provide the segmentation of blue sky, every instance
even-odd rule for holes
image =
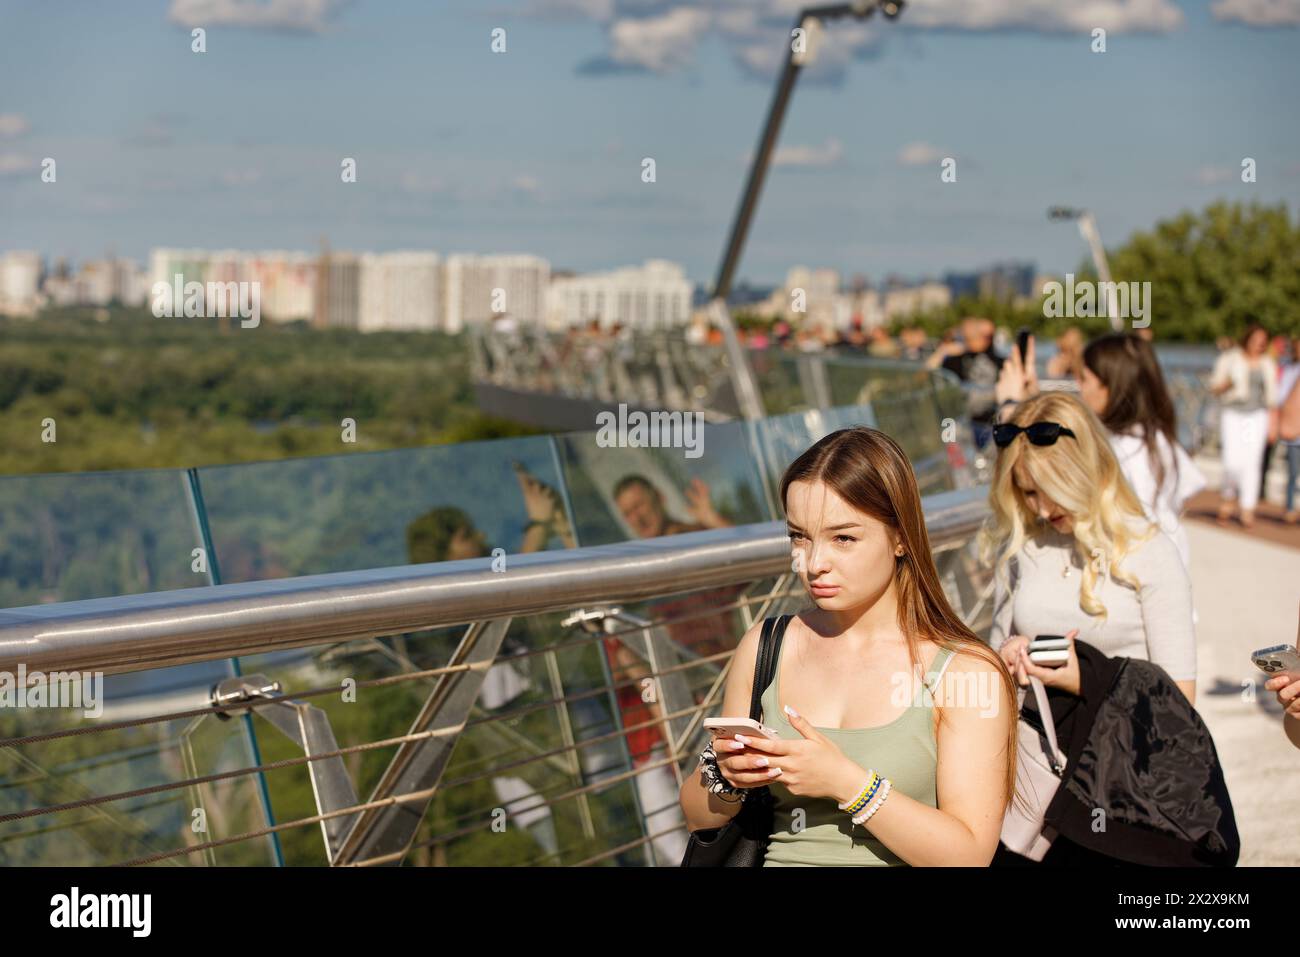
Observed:
[[[78,259],[114,252],[143,260],[151,246],[315,249],[325,235],[333,248],[537,253],[559,268],[595,271],[658,256],[680,261],[694,281],[711,284],[773,85],[775,64],[800,4],[791,0],[424,0],[132,0],[123,3],[0,0],[0,249],[28,248]],[[782,162],[770,175],[739,273],[753,282],[778,282],[791,265],[831,266],[877,280],[890,271],[918,277],[1014,258],[1035,260],[1043,271],[1071,270],[1086,254],[1074,227],[1047,222],[1045,208],[1061,202],[1092,208],[1110,247],[1158,220],[1223,198],[1300,205],[1300,0],[1092,0],[914,0],[896,22],[833,23],[814,67],[800,80],[781,136]],[[207,25],[207,53],[190,52],[190,25]],[[38,164],[46,155],[57,160],[57,183],[41,184]],[[940,182],[940,160],[957,158],[957,182]],[[358,161],[358,183],[341,183],[340,161]],[[1256,159],[1258,182],[1240,182],[1242,157]],[[1107,28],[1106,53],[1092,53],[1092,26]],[[641,158],[655,158],[657,182],[641,182]],[[506,53],[491,52],[491,30],[505,29]]]

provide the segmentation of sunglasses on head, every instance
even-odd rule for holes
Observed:
[[[1052,446],[1061,435],[1077,438],[1072,430],[1058,423],[1043,421],[1024,426],[1007,423],[995,425],[993,429],[993,438],[998,448],[1006,448],[1022,431],[1031,443],[1037,446]]]

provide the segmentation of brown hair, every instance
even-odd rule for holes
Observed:
[[[1251,338],[1258,332],[1264,333],[1266,338],[1265,347],[1266,351],[1270,340],[1267,329],[1261,323],[1252,322],[1246,328],[1239,341],[1240,346],[1243,350],[1247,349]]]
[[[849,505],[887,525],[899,538],[905,553],[896,558],[894,582],[898,597],[898,624],[907,639],[910,660],[920,668],[919,637],[925,637],[954,652],[966,652],[990,662],[1002,677],[1004,704],[1014,719],[1019,710],[1014,682],[1002,659],[961,620],[948,602],[935,567],[916,479],[907,456],[896,442],[881,431],[866,427],[854,427],[831,432],[800,455],[785,471],[780,483],[780,497],[784,509],[789,486],[796,481],[823,482]],[[1008,767],[1004,791],[1004,805],[1011,802],[1015,787],[1017,720],[1012,720],[1007,743]]]
[[[1113,333],[1093,340],[1083,352],[1083,362],[1109,391],[1106,408],[1099,417],[1102,423],[1111,433],[1128,433],[1136,426],[1141,426],[1143,441],[1155,476],[1157,498],[1167,478],[1158,443],[1160,433],[1168,441],[1177,479],[1178,460],[1176,454],[1177,438],[1175,409],[1153,348],[1147,341],[1128,333]]]

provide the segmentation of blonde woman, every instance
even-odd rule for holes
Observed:
[[[1161,666],[1189,699],[1195,701],[1196,656],[1189,577],[1174,542],[1145,516],[1142,504],[1124,478],[1105,431],[1092,412],[1077,399],[1064,393],[1044,393],[1020,403],[1007,421],[994,428],[998,454],[990,494],[993,516],[984,538],[986,557],[996,563],[994,620],[989,641],[1024,684],[1026,674],[1044,674],[1028,660],[1027,645],[1034,636],[1046,633],[1084,640],[1106,656],[1143,659]]]
[[[1003,818],[1014,788],[1015,696],[1011,675],[1001,661],[961,620],[948,603],[934,565],[914,474],[903,450],[882,431],[861,427],[834,432],[813,445],[791,464],[780,482],[795,565],[813,605],[789,621],[772,681],[761,697],[763,723],[780,731],[780,740],[743,736],[717,738],[701,757],[701,772],[685,779],[679,797],[691,831],[722,827],[737,814],[748,790],[768,785],[775,800],[773,828],[763,866],[988,865],[996,851]],[[747,716],[762,622],[744,635],[730,664],[721,716]]]

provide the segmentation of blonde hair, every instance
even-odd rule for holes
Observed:
[[[1074,438],[1062,435],[1050,446],[1034,446],[1022,433],[998,453],[990,490],[991,520],[980,536],[984,561],[996,559],[996,573],[1005,577],[1008,563],[1027,541],[1041,535],[1039,515],[1031,508],[1014,477],[1027,475],[1036,486],[1072,517],[1075,551],[1083,564],[1079,605],[1087,614],[1105,619],[1107,610],[1096,594],[1098,581],[1107,575],[1138,590],[1141,582],[1121,568],[1125,558],[1157,531],[1147,518],[1139,500],[1125,478],[1102,427],[1091,411],[1072,395],[1044,392],[1020,404],[1010,422],[1024,427],[1036,422],[1055,422],[1072,430]]]

